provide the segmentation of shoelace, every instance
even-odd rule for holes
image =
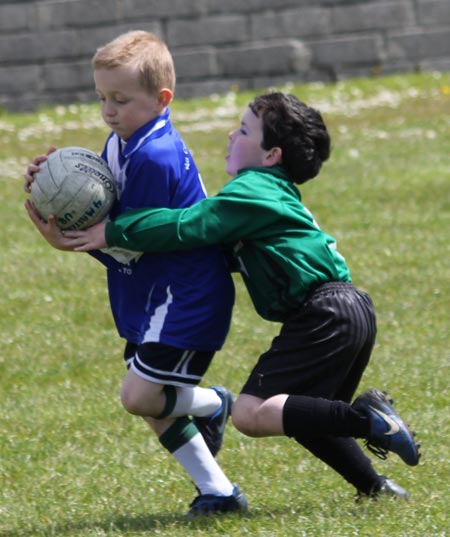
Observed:
[[[382,460],[386,460],[388,456],[388,450],[379,446],[372,444],[369,440],[365,440],[364,444],[366,448],[376,456]]]

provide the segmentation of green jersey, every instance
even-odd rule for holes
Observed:
[[[323,283],[331,281],[351,281],[350,274],[343,257],[337,252],[335,240],[320,229],[308,209],[302,204],[300,191],[287,177],[280,167],[268,168],[250,168],[242,170],[214,196],[200,201],[192,206],[180,209],[137,209],[123,214],[106,226],[106,239],[109,246],[117,246],[132,250],[153,252],[188,249],[219,243],[227,246],[234,260],[234,266],[241,273],[257,312],[267,320],[283,322],[292,311],[298,308],[312,289]]]

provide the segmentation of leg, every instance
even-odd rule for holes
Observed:
[[[332,284],[316,293],[295,316],[283,325],[281,333],[274,341],[270,350],[260,358],[236,403],[233,412],[233,421],[238,429],[250,436],[268,436],[284,434],[294,438],[363,492],[375,490],[380,486],[380,478],[374,470],[369,459],[364,455],[353,437],[367,438],[370,433],[370,425],[368,415],[349,405],[369,359],[374,342],[376,329],[375,318],[370,298],[366,295],[345,284]]]
[[[128,412],[142,417],[156,434],[165,448],[178,460],[191,476],[199,489],[203,494],[212,493],[227,495],[232,494],[232,485],[226,477],[213,457],[198,430],[186,416],[192,412],[191,407],[195,397],[186,397],[186,405],[183,411],[175,402],[179,415],[157,419],[163,412],[166,407],[166,391],[164,385],[147,381],[136,374],[133,370],[129,370],[124,380],[121,395],[123,406]],[[180,388],[183,392],[192,392],[197,388]],[[218,396],[213,390],[204,390],[209,391]]]
[[[363,452],[357,443],[353,438],[333,437],[327,437],[314,439],[297,437],[296,441],[311,452],[315,456],[332,468],[338,473],[358,491],[363,494],[369,495],[381,487],[383,481],[383,477],[378,475],[372,465],[370,460]]]
[[[129,369],[122,386],[121,397],[125,409],[133,414],[142,416],[158,437],[161,444],[181,465],[191,477],[200,493],[195,502],[194,514],[202,514],[206,511],[213,513],[217,512],[239,510],[246,508],[246,501],[239,489],[230,482],[214,458],[195,424],[191,421],[188,415],[206,416],[215,413],[222,405],[223,401],[216,390],[201,388],[195,385],[178,386],[166,385],[152,376],[151,372],[163,373],[164,377],[181,385],[182,376],[177,372],[181,362],[185,363],[186,376],[189,380],[189,364],[194,361],[196,355],[194,351],[184,351],[160,345],[149,345],[138,348],[128,345],[125,354]],[[197,368],[196,373],[206,369],[214,353],[199,353],[199,362],[193,365]],[[215,499],[213,503],[207,502],[211,498]],[[139,367],[134,364],[138,359]],[[174,373],[171,380],[172,369]]]
[[[129,370],[123,383],[121,395],[122,403],[125,409],[132,414],[155,419],[155,423],[151,425],[153,429],[166,428],[162,421],[164,417],[178,418],[187,415],[194,416],[194,422],[204,438],[212,455],[216,456],[222,445],[225,428],[233,403],[233,398],[230,392],[224,387],[203,388],[199,387],[177,387],[169,385],[164,385],[148,381],[136,374],[133,370]]]
[[[143,378],[130,368],[122,384],[121,399],[123,406],[129,413],[145,417],[161,418],[165,416],[180,417],[188,414],[201,417],[212,415],[222,407],[223,399],[217,389],[194,386],[177,387],[156,382]]]
[[[241,393],[234,404],[232,414],[232,420],[234,425],[239,431],[248,436],[254,437],[281,436],[285,435],[283,427],[283,408],[288,396],[284,394],[277,395],[265,400],[258,397]]]
[[[190,476],[202,494],[219,494],[225,496],[231,495],[233,491],[233,486],[224,473],[210,452],[201,434],[190,419],[184,418],[166,418],[162,420],[157,420],[150,418],[143,418],[157,435],[162,446],[180,463]]]
[[[281,394],[265,399],[250,395],[241,393],[234,405],[232,416],[233,422],[237,429],[248,436],[257,437],[286,435],[292,437],[296,437],[300,435],[318,438],[328,435],[365,437],[369,430],[369,424],[367,418],[356,411],[348,404],[341,401],[333,401],[316,397]]]
[[[372,495],[380,492],[403,498],[408,498],[408,493],[403,489],[393,482],[378,474],[373,467],[370,459],[366,457],[359,445],[351,436],[315,436],[322,427],[324,431],[336,429],[335,419],[330,411],[330,404],[337,403],[338,409],[343,407],[352,411],[351,406],[345,403],[328,401],[310,397],[280,395],[272,397],[266,400],[241,393],[236,402],[233,411],[232,417],[234,425],[246,435],[256,437],[285,435],[284,420],[285,406],[290,407],[294,399],[295,422],[297,434],[288,436],[295,436],[296,441],[337,472],[348,482],[354,486],[361,495]],[[324,417],[321,423],[313,409],[321,400]],[[348,430],[347,420],[343,420],[342,426]],[[319,422],[323,425],[318,427]]]
[[[164,385],[159,383],[152,382],[141,377],[130,369],[124,379],[121,391],[121,400],[122,404],[127,411],[132,414],[144,417],[151,417],[155,418],[161,415],[165,407],[166,401],[166,396],[164,392]]]

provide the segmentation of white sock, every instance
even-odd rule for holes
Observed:
[[[210,416],[221,407],[222,401],[216,391],[210,388],[197,387],[176,387],[176,400],[174,408],[168,417],[180,417],[188,415],[200,417]]]
[[[201,434],[199,433],[194,436],[186,443],[174,452],[172,454],[188,473],[202,494],[209,494],[229,496],[233,493],[233,486],[224,473],[210,452]]]

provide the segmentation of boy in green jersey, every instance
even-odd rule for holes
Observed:
[[[282,323],[281,330],[267,351],[260,357],[234,405],[232,417],[234,425],[245,434],[254,437],[285,435],[292,438],[339,473],[363,495],[372,496],[382,493],[407,498],[408,494],[402,487],[376,472],[355,438],[365,439],[368,448],[383,459],[389,451],[396,452],[408,465],[417,465],[420,455],[413,434],[394,410],[384,392],[372,388],[352,401],[373,349],[376,332],[376,319],[370,297],[352,284],[348,268],[332,237],[321,230],[303,203],[297,186],[315,177],[330,153],[330,138],[320,113],[291,95],[271,93],[256,98],[245,111],[240,127],[229,135],[226,170],[233,178],[217,195],[184,209],[138,209],[121,215],[113,222],[103,223],[83,232],[66,232],[65,238],[55,230],[64,246],[81,251],[116,246],[139,251],[162,251],[179,250],[220,243],[229,248],[235,266],[242,275],[257,312],[265,319]]]

